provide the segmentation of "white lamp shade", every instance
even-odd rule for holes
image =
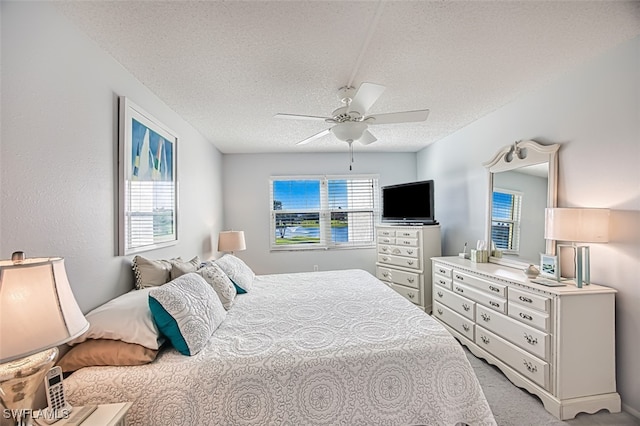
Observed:
[[[88,329],[89,324],[77,304],[69,284],[63,258],[30,258],[16,262],[8,260],[0,261],[0,364],[27,356],[64,343],[84,333]]]
[[[218,251],[231,252],[245,250],[246,248],[244,233],[243,231],[224,231],[220,232],[218,242]]]
[[[547,208],[545,220],[545,238],[560,241],[592,243],[606,243],[609,239],[609,221],[610,211],[606,209],[574,208]]]

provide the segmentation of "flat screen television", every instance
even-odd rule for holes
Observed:
[[[434,198],[434,184],[433,180],[420,181],[381,187],[382,197],[382,222],[388,222],[414,224],[438,224],[435,219]]]

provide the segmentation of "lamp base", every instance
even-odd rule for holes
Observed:
[[[588,246],[580,245],[574,243],[572,244],[558,244],[557,248],[568,247],[572,249],[574,253],[573,260],[574,258],[574,277],[577,288],[582,288],[584,285],[590,285],[590,251]],[[560,274],[558,276],[560,279]]]
[[[38,389],[42,384],[45,376],[49,369],[53,366],[58,354],[58,349],[55,347],[32,355],[0,365],[0,399],[15,421],[17,426],[28,426],[32,424],[31,417],[35,395]]]

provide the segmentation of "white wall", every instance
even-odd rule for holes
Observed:
[[[344,153],[288,154],[224,154],[223,159],[223,176],[225,200],[224,215],[226,229],[244,230],[247,246],[247,250],[235,254],[244,260],[259,274],[312,271],[315,264],[321,270],[359,268],[375,273],[375,249],[344,249],[338,250],[284,251],[270,252],[269,177],[275,175],[348,174],[379,174],[380,186],[413,181],[416,177],[415,153],[402,154],[356,153],[352,172],[348,171],[349,166],[346,143]]]
[[[545,89],[517,100],[419,152],[418,157],[418,178],[434,178],[439,188],[435,196],[438,216],[443,228],[443,252],[448,255],[456,254],[464,242],[483,238],[487,177],[481,163],[490,159],[498,149],[517,140],[533,139],[543,143],[560,143],[558,201],[559,207],[595,207],[612,209],[612,241],[608,244],[591,244],[592,282],[616,288],[617,381],[624,408],[640,418],[640,365],[637,361],[640,350],[640,284],[640,174],[640,38],[636,38],[572,72]],[[583,338],[589,338],[587,329]]]
[[[1,2],[2,65],[1,94],[2,121],[0,155],[1,202],[0,207],[0,257],[6,259],[16,250],[24,250],[28,256],[64,256],[71,285],[81,307],[85,312],[103,302],[132,288],[133,278],[129,258],[116,256],[117,201],[117,96],[126,96],[174,130],[179,137],[178,155],[179,203],[179,245],[142,254],[150,258],[212,256],[210,233],[217,234],[222,225],[221,155],[214,147],[112,58],[74,27],[47,2]]]

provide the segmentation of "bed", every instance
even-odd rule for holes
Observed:
[[[460,345],[441,325],[369,273],[361,270],[333,271],[255,276],[252,291],[237,296],[225,319],[200,352],[193,356],[184,356],[171,347],[164,347],[153,362],[141,366],[91,367],[79,369],[65,380],[66,392],[71,405],[82,405],[131,401],[133,405],[127,415],[127,425],[457,425],[492,425],[496,424],[476,377]]]

